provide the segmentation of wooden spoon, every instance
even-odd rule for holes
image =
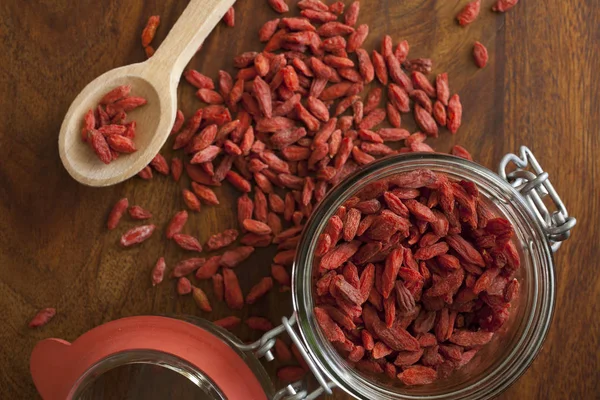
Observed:
[[[88,186],[108,186],[125,180],[136,174],[148,164],[160,150],[170,133],[177,111],[177,87],[184,68],[203,42],[235,0],[190,0],[189,4],[164,41],[151,58],[143,62],[114,69],[103,74],[87,85],[71,104],[62,124],[59,137],[59,149],[61,160],[71,176],[78,181]],[[102,96],[114,88],[128,83],[132,88],[131,95],[145,97],[149,103],[128,113],[128,120],[135,120],[137,124],[135,143],[138,150],[130,154],[123,154],[108,165],[101,163],[89,145],[81,140],[81,128],[84,114],[90,109],[95,108]]]

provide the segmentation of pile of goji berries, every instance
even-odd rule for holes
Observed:
[[[192,68],[183,73],[187,82],[197,88],[197,97],[205,104],[187,120],[179,110],[171,133],[175,136],[172,147],[184,153],[168,162],[160,153],[137,175],[152,180],[153,170],[178,182],[185,171],[192,185],[181,193],[189,211],[199,212],[203,205],[219,205],[219,200],[211,187],[227,181],[243,194],[237,200],[238,227],[211,236],[204,246],[209,252],[230,247],[220,255],[184,259],[171,269],[179,294],[191,294],[201,311],[212,311],[208,295],[188,279],[212,280],[214,298],[236,310],[253,303],[273,288],[274,280],[285,290],[291,283],[288,269],[292,264],[305,220],[331,187],[362,166],[389,154],[434,151],[424,140],[437,136],[443,126],[455,134],[461,125],[462,108],[458,94],[451,95],[446,72],[429,79],[433,64],[429,58],[408,59],[409,45],[404,39],[395,45],[390,35],[383,38],[380,51],[361,48],[369,32],[368,24],[358,24],[360,6],[357,0],[347,7],[340,1],[327,5],[319,0],[299,0],[300,17],[277,18],[265,23],[257,34],[265,46],[262,52],[244,52],[232,60],[238,71],[235,78],[221,69],[216,82]],[[518,291],[518,282],[508,279],[518,265],[518,255],[509,240],[512,229],[503,219],[492,216],[471,182],[450,182],[443,176],[425,171],[415,171],[410,179],[400,177],[371,186],[341,207],[320,238],[316,317],[328,339],[359,369],[373,373],[384,372],[406,384],[425,384],[467,363],[508,316],[508,304]],[[90,110],[84,119],[83,140],[102,142],[100,158],[107,163],[121,151],[107,142],[113,134],[101,134],[109,126],[125,126],[119,137],[133,139],[136,122],[124,123],[129,102],[143,104],[146,100],[129,97],[129,87],[123,85],[105,96],[96,110]],[[244,297],[234,269],[259,247],[278,246],[269,277],[263,277]],[[202,253],[203,247],[195,237],[182,233],[188,217],[187,211],[178,211],[167,226],[166,237],[185,250]],[[279,359],[287,363],[293,354],[301,365],[279,368],[278,377],[287,383],[299,379],[309,370],[297,350],[278,339],[274,348]],[[112,208],[107,227],[114,230],[126,210],[134,220],[151,218],[151,213],[122,199]],[[149,238],[156,228],[153,224],[136,227],[121,236],[122,246],[136,245]],[[148,57],[153,55],[152,41],[161,18],[152,16],[142,34],[142,44]],[[456,17],[462,26],[473,21],[479,12],[480,0],[475,0]],[[152,285],[162,283],[167,266],[161,256],[152,271]],[[250,328],[265,331],[272,328],[271,322],[261,317],[249,317],[245,322]],[[411,133],[402,128],[402,119],[411,112],[421,132]],[[239,317],[231,316],[214,322],[228,330],[242,323]],[[483,68],[488,56],[484,46],[475,46],[475,61]],[[290,7],[282,0],[267,0],[277,13],[287,13]],[[518,0],[498,0],[493,10],[502,12],[516,4]],[[451,154],[472,159],[464,147],[454,146]],[[233,7],[222,19],[227,26],[235,26]]]
[[[95,109],[88,110],[83,119],[82,140],[88,143],[97,156],[103,163],[108,164],[122,153],[131,153],[136,151],[134,140],[136,132],[136,121],[125,122],[128,112],[147,103],[146,98],[130,96],[131,86],[124,85],[115,88],[104,95]]]
[[[367,24],[357,25],[360,7],[357,1],[347,7],[339,1],[328,6],[318,0],[299,0],[301,17],[279,18],[266,22],[258,33],[266,48],[261,52],[245,52],[232,60],[238,71],[235,79],[222,69],[216,82],[192,68],[184,72],[184,79],[198,89],[196,95],[205,104],[186,121],[180,110],[172,130],[174,150],[182,149],[188,157],[172,157],[171,167],[160,153],[139,175],[151,180],[153,170],[179,181],[184,169],[192,182],[190,189],[183,189],[183,199],[189,210],[199,212],[203,204],[216,206],[220,202],[211,188],[226,180],[243,194],[237,200],[238,227],[213,235],[204,246],[209,252],[229,247],[221,256],[187,258],[173,267],[179,295],[191,294],[201,311],[212,311],[208,295],[187,278],[192,273],[199,280],[211,279],[215,298],[235,310],[255,302],[277,283],[289,289],[289,273],[305,220],[331,187],[363,165],[385,155],[417,151],[433,152],[425,138],[438,136],[441,126],[455,134],[461,125],[462,107],[457,94],[451,96],[447,73],[440,74],[432,81],[427,77],[434,63],[428,58],[408,59],[409,43],[403,40],[395,46],[390,35],[383,38],[380,51],[369,52],[361,47],[369,32]],[[354,204],[350,201],[330,223],[320,242],[320,248],[321,264],[322,277],[316,288],[319,304],[314,313],[327,336],[347,359],[364,371],[397,374],[396,366],[403,369],[397,377],[406,384],[427,383],[466,363],[475,353],[469,332],[478,327],[493,327],[506,312],[492,312],[484,323],[480,314],[492,307],[458,290],[462,284],[493,296],[516,285],[497,273],[502,266],[483,270],[480,259],[464,268],[460,246],[465,246],[460,232],[465,218],[457,213],[469,204],[468,212],[484,208],[472,184],[450,182],[430,172],[436,181],[382,187]],[[246,295],[242,293],[235,270],[257,247],[278,246],[269,277],[262,278]],[[202,252],[199,240],[182,232],[188,217],[187,210],[174,214],[165,234],[183,249]],[[124,247],[142,242],[154,232],[154,225],[144,225],[126,232],[120,241]],[[307,367],[282,367],[277,374],[285,382],[301,378]],[[403,115],[411,112],[421,131],[412,134],[401,128]],[[167,264],[161,256],[152,272],[152,285],[162,282]],[[141,38],[145,49],[153,38],[157,19],[152,17]],[[273,327],[267,319],[253,316],[246,325],[265,331]],[[125,198],[115,205],[109,221],[109,229],[128,206]],[[214,322],[230,330],[242,321],[234,315]],[[275,348],[279,358],[290,359],[288,347],[280,340]],[[268,2],[280,14],[289,11],[287,4],[280,0]],[[471,160],[467,150],[456,145],[451,153]],[[227,25],[234,26],[233,7],[223,19]],[[469,236],[479,223],[476,213],[469,222]],[[478,232],[488,238],[494,235],[483,225]],[[464,308],[449,308],[457,296]],[[404,141],[404,146],[392,148],[387,144]],[[495,295],[486,290],[493,282]],[[404,329],[411,326],[414,337]],[[381,293],[382,275],[386,286]],[[468,339],[453,339],[462,334]]]
[[[472,182],[452,182],[445,175],[427,170],[414,170],[369,185],[345,202],[331,219],[318,240],[314,314],[326,337],[345,358],[361,371],[396,377],[406,385],[419,385],[431,383],[439,377],[445,377],[471,360],[481,346],[486,345],[509,317],[510,303],[518,293],[519,283],[513,276],[520,265],[519,253],[510,238],[515,234],[509,221],[497,216]]]

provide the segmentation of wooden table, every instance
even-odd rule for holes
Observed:
[[[139,37],[148,16],[158,14],[163,18],[155,43],[161,42],[186,5],[180,1],[73,1],[32,2],[5,0],[0,7],[0,116],[0,293],[0,399],[35,398],[37,394],[28,370],[29,354],[37,341],[51,336],[72,340],[93,327],[124,316],[167,313],[201,315],[215,319],[232,313],[219,303],[210,317],[200,313],[190,297],[178,298],[172,280],[152,288],[148,273],[159,256],[165,256],[170,267],[185,255],[171,243],[160,240],[165,224],[174,212],[184,207],[180,193],[187,180],[178,183],[160,176],[148,182],[136,178],[110,188],[88,188],[77,183],[63,170],[56,147],[60,123],[71,101],[87,82],[110,68],[145,60]],[[444,131],[439,139],[429,141],[438,151],[448,151],[455,142],[466,146],[480,163],[494,169],[504,153],[517,151],[520,145],[529,145],[547,171],[570,212],[579,220],[572,237],[556,254],[557,298],[555,318],[541,353],[523,377],[500,398],[589,399],[600,397],[600,300],[600,279],[597,270],[600,211],[600,173],[598,128],[600,119],[598,24],[600,8],[596,1],[523,1],[505,16],[490,12],[491,0],[484,0],[480,18],[468,28],[460,28],[453,19],[465,1],[406,0],[363,3],[359,22],[369,24],[372,30],[364,46],[368,49],[378,47],[383,34],[411,42],[410,57],[433,57],[435,73],[448,70],[452,89],[460,94],[465,108],[463,125],[456,137]],[[219,25],[190,65],[214,78],[220,68],[233,72],[231,57],[243,51],[261,49],[257,37],[258,27],[276,14],[262,0],[245,0],[236,5],[236,28]],[[152,211],[161,233],[139,247],[123,250],[116,244],[122,231],[136,224],[126,217],[118,229],[110,232],[105,229],[106,216],[113,203],[124,196]],[[226,185],[218,191],[223,203],[192,216],[186,229],[204,242],[209,235],[236,225],[233,190]],[[290,314],[290,296],[274,291],[265,299],[235,315],[263,315],[275,318]],[[273,249],[259,249],[241,275],[244,292],[260,277],[268,275]],[[32,331],[25,325],[40,307],[56,306],[59,314],[48,326]],[[478,71],[470,56],[475,39],[489,46],[490,64]],[[188,117],[199,105],[189,84],[179,87],[181,107]],[[255,339],[259,336],[245,329],[237,331],[244,339]],[[348,398],[340,393],[332,398]]]

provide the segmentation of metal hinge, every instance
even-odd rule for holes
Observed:
[[[308,354],[300,338],[292,326],[296,323],[296,316],[294,313],[290,318],[282,317],[282,324],[265,333],[260,339],[250,344],[236,344],[240,350],[254,353],[257,358],[263,358],[267,361],[272,361],[274,357],[271,350],[275,344],[275,338],[284,331],[287,332],[303,358],[306,362],[320,386],[319,388],[309,393],[306,380],[301,380],[288,385],[280,390],[274,395],[273,400],[311,400],[315,399],[323,393],[332,394],[332,389],[336,386],[332,381],[327,382],[319,369]]]
[[[567,210],[558,194],[550,182],[548,173],[544,172],[534,155],[529,148],[522,146],[520,150],[520,158],[514,154],[508,154],[503,157],[499,166],[499,175],[520,192],[530,206],[550,243],[553,252],[557,251],[563,241],[569,238],[571,229],[576,225],[576,219],[569,216]],[[556,211],[550,212],[542,200],[548,195],[556,207]],[[512,162],[518,168],[507,174],[507,167]],[[528,166],[534,171],[525,170]]]

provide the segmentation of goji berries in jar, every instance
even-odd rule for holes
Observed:
[[[511,175],[518,190],[493,172],[470,161],[441,154],[411,154],[388,157],[365,166],[332,189],[314,211],[305,228],[294,265],[292,288],[298,328],[312,360],[332,384],[360,399],[450,398],[488,399],[497,395],[515,381],[533,361],[546,335],[553,312],[555,291],[552,249],[559,240],[564,240],[574,223],[529,151],[522,150],[525,161],[515,162],[522,169],[530,154],[537,174],[522,172]],[[540,213],[551,214],[529,196],[532,192],[550,195],[560,209],[549,218],[540,218]],[[331,219],[342,205],[347,211],[341,229],[328,228]],[[544,221],[555,221],[554,227],[545,225]],[[335,237],[324,240],[332,232]]]

